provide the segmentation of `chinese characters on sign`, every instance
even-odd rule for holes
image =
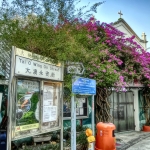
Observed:
[[[15,74],[20,75],[36,77],[41,78],[57,80],[62,80],[61,75],[62,77],[61,72],[61,67],[56,66],[49,64],[45,64],[47,63],[40,62],[26,58],[20,57],[21,56],[16,56],[16,61]]]

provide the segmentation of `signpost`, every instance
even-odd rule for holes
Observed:
[[[94,133],[94,95],[96,95],[96,81],[91,79],[85,78],[74,76],[72,79],[72,92],[73,94],[71,100],[71,150],[75,150],[76,148],[76,103],[75,105],[76,100],[76,96],[77,94],[82,95],[87,95],[92,96],[92,125],[93,135]]]
[[[67,72],[71,74],[75,74],[82,75],[83,74],[85,69],[82,63],[77,62],[77,63],[72,62],[68,62],[67,66],[68,64],[67,71]]]

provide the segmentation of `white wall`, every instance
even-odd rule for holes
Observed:
[[[134,113],[134,117],[135,127],[135,131],[140,131],[141,130],[140,127],[139,114],[139,105],[138,92],[138,88],[134,88],[136,89],[132,89],[132,90],[134,94],[134,111],[135,109]]]
[[[114,25],[114,27],[124,33],[125,33],[125,37],[128,38],[133,36],[133,33],[121,22],[119,23]],[[145,44],[139,41],[140,40],[135,37],[134,41],[137,42],[143,49],[145,46]]]

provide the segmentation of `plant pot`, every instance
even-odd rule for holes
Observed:
[[[143,131],[146,132],[150,132],[150,126],[148,126],[144,125],[143,127]]]

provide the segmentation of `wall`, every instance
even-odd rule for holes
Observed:
[[[140,131],[141,130],[140,127],[139,114],[139,98],[138,93],[139,89],[137,88],[131,90],[134,92],[134,111],[135,109],[134,114],[135,127],[135,131]]]
[[[121,22],[119,23],[114,25],[114,27],[124,33],[125,33],[125,37],[128,38],[133,36],[133,33]],[[138,40],[140,39],[135,38],[134,41],[138,43],[140,46],[144,48],[145,46],[143,45],[146,45]]]

